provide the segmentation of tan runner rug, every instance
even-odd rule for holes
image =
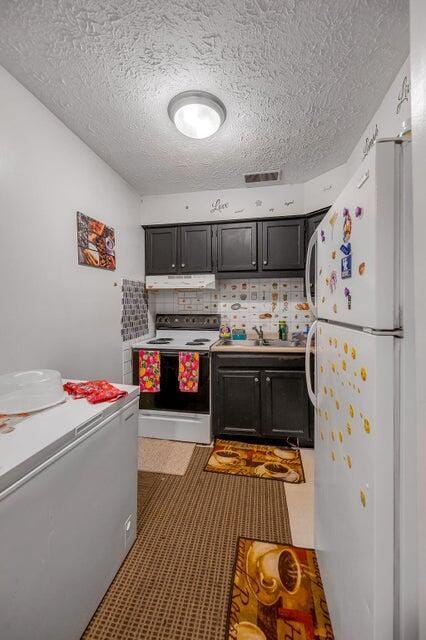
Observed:
[[[284,640],[296,638],[300,640],[333,640],[334,636],[322,583],[315,551],[286,544],[277,544],[241,537],[238,543],[228,611],[228,627],[226,639],[231,640]]]
[[[185,474],[195,448],[195,444],[191,443],[140,437],[138,439],[138,469],[145,472],[160,473],[176,475],[183,475]]]
[[[301,456],[299,449],[288,449],[275,446],[251,444],[235,441],[216,439],[212,453],[205,468],[205,471],[234,475],[239,475],[270,479],[296,484],[305,482],[305,478]]]

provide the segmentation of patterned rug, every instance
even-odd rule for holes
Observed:
[[[139,472],[138,536],[134,544],[83,636],[84,640],[224,640],[226,634],[228,601],[236,549],[239,536],[292,543],[284,483],[259,482],[252,478],[203,473],[211,449],[196,447],[186,474],[182,476]]]
[[[248,538],[240,538],[235,561],[231,595],[229,602],[227,640],[285,640],[293,638],[300,640],[332,640],[334,636],[315,552],[314,550],[283,544],[268,543]]]
[[[212,453],[205,468],[205,471],[234,475],[238,475],[272,479],[294,484],[305,483],[305,478],[300,451],[296,449],[287,449],[273,446],[241,443],[243,442],[216,439]]]

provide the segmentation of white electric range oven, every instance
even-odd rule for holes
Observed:
[[[209,444],[212,438],[211,429],[210,348],[219,338],[220,314],[159,314],[156,318],[156,332],[155,336],[133,346],[133,384],[139,384],[139,350],[159,351],[160,355],[160,391],[156,393],[140,393],[139,436]],[[200,354],[199,384],[197,392],[180,392],[178,378],[179,352],[196,351]]]

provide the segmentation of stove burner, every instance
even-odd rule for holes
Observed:
[[[208,343],[211,341],[208,339],[195,339],[195,340],[184,343],[189,346],[201,346],[206,343]]]
[[[171,338],[156,338],[158,339],[151,340],[146,343],[149,344],[160,345],[163,344],[169,344],[174,340]]]

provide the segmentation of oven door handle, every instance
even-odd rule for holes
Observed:
[[[176,351],[164,350],[160,350],[160,358],[161,356],[161,355],[165,355],[178,356],[180,352],[184,352],[183,353],[187,352],[191,352],[191,350],[189,351],[185,351],[183,348],[182,350]],[[209,356],[211,352],[202,352],[194,350],[194,352],[199,353],[200,356]]]

